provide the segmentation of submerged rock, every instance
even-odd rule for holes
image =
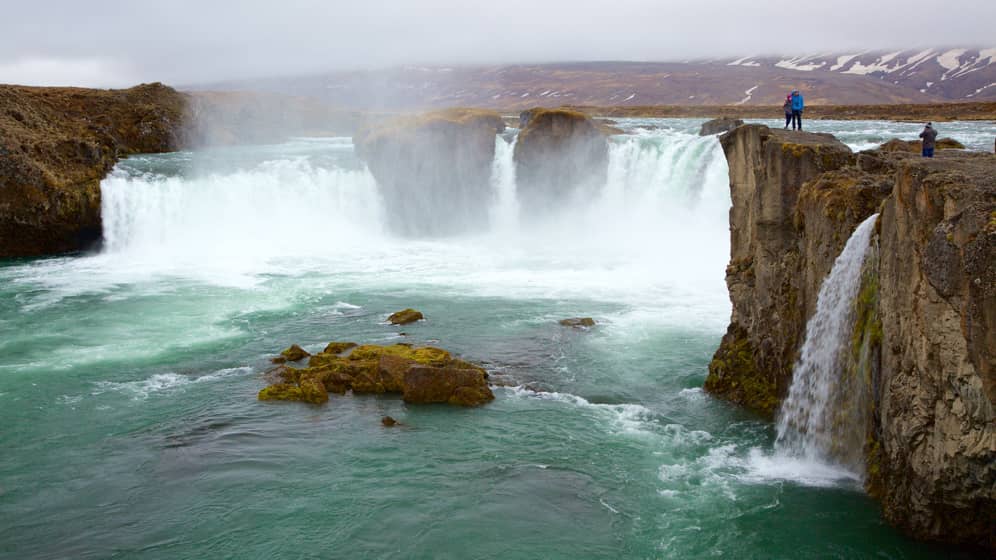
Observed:
[[[700,136],[705,136],[724,133],[734,129],[744,124],[744,120],[727,117],[721,117],[705,122],[701,127],[699,133]]]
[[[578,328],[589,328],[595,326],[596,322],[592,318],[588,317],[581,318],[569,318],[560,320],[559,323],[560,325],[569,327]]]
[[[541,216],[566,203],[570,197],[601,186],[606,180],[608,164],[608,142],[597,124],[588,115],[567,109],[545,109],[537,108],[524,112],[520,118],[525,123],[518,137],[514,151],[518,195],[524,212]]]
[[[388,317],[388,322],[395,325],[405,325],[424,319],[424,317],[422,313],[416,310],[408,308],[401,311],[395,312]]]
[[[376,181],[384,202],[389,227],[395,232],[406,235],[447,235],[485,228],[489,220],[489,202],[492,196],[490,179],[495,152],[496,135],[504,130],[505,125],[500,115],[491,111],[471,109],[451,109],[414,116],[399,118],[361,129],[353,138],[357,156],[367,164]]]
[[[465,361],[454,358],[445,350],[434,347],[415,347],[405,344],[348,346],[353,343],[331,343],[327,348],[340,352],[323,352],[310,356],[308,367],[300,368],[281,366],[267,372],[267,378],[274,383],[259,392],[259,400],[294,400],[318,404],[327,402],[329,393],[343,394],[350,390],[355,394],[401,394],[408,403],[447,403],[472,407],[494,399],[487,382],[487,374],[484,369]]]

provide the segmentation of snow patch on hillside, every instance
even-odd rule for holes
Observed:
[[[895,52],[886,54],[880,57],[870,64],[866,65],[859,61],[854,63],[849,69],[842,73],[846,74],[867,75],[876,72],[890,72],[896,68],[888,64],[894,60],[902,51]]]
[[[954,70],[960,67],[961,64],[958,59],[966,52],[966,49],[952,49],[936,57],[941,66],[950,71]]]
[[[747,96],[735,104],[737,105],[743,105],[750,101],[754,92],[759,88],[759,84],[750,88],[743,93]]]
[[[859,55],[860,54],[852,54],[850,55],[842,55],[837,57],[837,63],[831,66],[829,70],[833,72],[838,70],[842,68]]]
[[[821,61],[811,60],[815,57],[809,56],[803,56],[790,59],[781,60],[775,64],[776,67],[801,71],[812,71],[820,68],[826,65],[826,61]]]

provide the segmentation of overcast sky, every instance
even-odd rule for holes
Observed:
[[[996,46],[996,0],[855,0],[789,1],[699,0],[497,0],[482,2],[467,0],[242,0],[238,1],[174,0],[163,2],[92,0],[4,0],[0,17],[0,83],[113,87],[155,80],[180,85],[234,78],[300,74],[329,70],[415,64],[451,64],[585,60],[683,60],[689,58],[770,53],[789,54],[928,46]]]

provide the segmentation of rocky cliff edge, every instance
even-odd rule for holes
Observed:
[[[792,370],[822,282],[856,225],[876,211],[880,214],[853,314],[852,356],[842,376],[864,375],[870,396],[853,402],[868,404],[864,454],[867,490],[881,500],[885,518],[914,537],[996,550],[996,414],[996,366],[996,156],[949,150],[932,159],[878,150],[855,154],[831,136],[775,130],[747,124],[720,137],[729,163],[731,188],[731,261],[726,274],[733,308],[731,323],[710,365],[705,387],[713,394],[772,416],[792,383]]]

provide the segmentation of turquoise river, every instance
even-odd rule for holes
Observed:
[[[935,558],[948,553],[907,539],[886,524],[855,476],[842,469],[777,455],[772,423],[707,395],[700,388],[731,311],[723,275],[729,252],[727,167],[716,137],[698,137],[696,120],[631,120],[620,123],[635,134],[612,138],[608,183],[596,193],[565,202],[559,212],[527,224],[519,220],[509,134],[497,141],[487,228],[441,240],[392,237],[376,184],[353,154],[349,138],[294,139],[284,144],[131,157],[102,182],[105,243],[91,253],[0,263],[0,557],[14,559],[517,558]],[[498,385],[495,402],[477,409],[406,405],[396,397],[334,395],[326,406],[256,401],[270,357],[295,342],[314,352],[333,340],[435,344],[487,367]],[[913,123],[807,122],[813,130],[833,132],[857,150],[895,136],[916,137]],[[940,132],[980,149],[990,148],[996,125],[943,125]],[[427,320],[403,328],[385,324],[387,314],[407,306],[424,311]],[[559,326],[557,319],[592,315],[599,324],[586,332]],[[384,428],[381,416],[390,414],[405,426]]]

